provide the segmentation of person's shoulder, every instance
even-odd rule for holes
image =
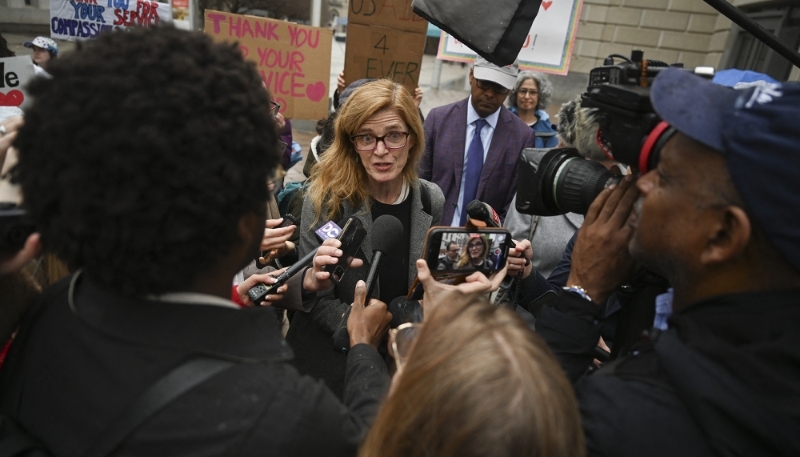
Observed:
[[[344,406],[322,381],[301,375],[287,362],[263,364],[242,364],[239,371],[228,376],[231,385],[226,397],[231,396],[232,407],[255,414],[259,417],[253,425],[247,440],[246,449],[254,451],[265,446],[277,455],[301,456],[324,452],[328,455],[347,455],[354,452],[357,441],[354,436],[348,436],[343,420],[347,413]],[[316,440],[303,440],[304,436],[314,435]]]
[[[428,193],[430,197],[431,203],[438,206],[443,206],[445,199],[443,192],[440,187],[436,184],[427,180],[419,178],[418,180],[420,187],[424,187]]]
[[[444,116],[448,116],[454,113],[454,111],[460,111],[466,108],[466,105],[468,101],[468,98],[431,109],[426,119],[435,118],[441,118]]]

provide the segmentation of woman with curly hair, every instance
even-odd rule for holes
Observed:
[[[540,148],[549,148],[556,147],[558,143],[556,132],[550,121],[548,113],[544,110],[548,105],[553,92],[553,87],[547,76],[540,72],[522,71],[518,76],[513,90],[508,97],[509,110],[518,115],[523,122],[532,127],[536,134],[535,147]]]
[[[323,378],[334,392],[341,394],[345,377],[346,354],[332,352],[331,338],[353,300],[353,293],[357,280],[366,278],[372,258],[371,228],[374,220],[381,215],[392,215],[402,223],[403,237],[396,243],[399,248],[384,254],[379,270],[374,295],[387,304],[397,296],[405,295],[416,273],[414,261],[422,256],[422,249],[428,229],[439,223],[444,203],[442,191],[436,185],[418,178],[417,168],[425,143],[422,123],[412,96],[404,87],[389,80],[378,80],[366,84],[355,90],[341,107],[336,121],[334,142],[312,171],[307,195],[303,207],[301,225],[300,256],[320,245],[314,231],[330,220],[342,227],[349,216],[358,219],[368,233],[356,256],[364,261],[364,267],[347,271],[341,281],[329,290],[318,292],[307,299],[315,303],[310,313],[295,313],[287,337],[296,354],[296,365],[301,373]]]

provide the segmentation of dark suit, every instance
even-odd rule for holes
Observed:
[[[469,98],[459,102],[432,109],[424,123],[426,146],[419,168],[420,177],[436,184],[442,189],[445,197],[445,204],[442,216],[442,224],[449,225],[453,218],[460,191],[466,146],[467,117]],[[533,147],[535,139],[533,130],[504,107],[500,107],[499,117],[483,167],[475,198],[489,204],[504,218],[508,208],[516,192],[518,161],[520,153],[524,148]]]

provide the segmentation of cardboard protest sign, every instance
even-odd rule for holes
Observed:
[[[27,98],[25,87],[28,82],[34,75],[34,67],[31,58],[27,56],[16,57],[0,58],[0,107],[11,107],[20,108]]]
[[[533,23],[528,36],[518,56],[520,69],[540,71],[548,73],[563,75],[567,74],[583,0],[553,0],[542,2],[539,12]],[[478,55],[465,45],[442,31],[437,59],[462,62],[473,62]]]
[[[51,37],[69,40],[93,38],[105,30],[124,28],[135,26],[149,27],[164,22],[172,22],[172,13],[168,4],[145,0],[98,0],[74,0],[50,0],[50,25]]]
[[[281,104],[281,112],[286,118],[317,120],[326,116],[329,108],[328,88],[330,78],[332,31],[328,29],[301,25],[284,21],[206,10],[205,15],[205,32],[216,41],[229,42],[238,42],[243,54],[247,60],[254,62],[274,101]]]
[[[345,56],[345,80],[347,84],[362,78],[390,78],[410,89],[412,93],[419,83],[419,77],[427,29],[427,21],[412,12],[411,0],[351,0],[348,21],[347,42]]]
[[[348,41],[345,74],[345,78],[348,83],[362,78],[389,78],[409,88],[412,92],[418,86],[421,62],[421,55],[420,50],[424,48],[426,38],[425,34],[407,32],[395,29],[379,27],[370,27],[351,23],[348,27]],[[350,41],[354,35],[360,37],[359,41],[354,43]],[[376,43],[370,46],[356,45],[356,43]]]

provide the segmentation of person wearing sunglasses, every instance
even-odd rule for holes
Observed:
[[[353,301],[353,292],[357,281],[366,278],[372,258],[374,241],[371,237],[373,222],[380,215],[392,215],[402,223],[403,237],[395,243],[399,248],[384,253],[372,298],[388,303],[397,296],[405,296],[416,273],[413,261],[422,257],[422,250],[428,228],[439,224],[444,204],[443,192],[434,184],[418,178],[417,165],[423,152],[424,136],[422,124],[412,94],[404,87],[389,80],[383,79],[367,83],[355,90],[340,107],[335,126],[335,140],[312,170],[302,212],[300,231],[300,256],[304,255],[321,244],[314,232],[329,221],[335,221],[341,228],[350,216],[357,218],[368,232],[356,256],[364,261],[364,268],[349,268],[341,280],[330,289],[312,294],[307,298],[313,306],[309,313],[297,312],[293,318],[286,337],[296,354],[295,362],[299,371],[323,379],[335,393],[343,394],[347,355],[332,351],[332,336]]]
[[[519,73],[513,89],[508,98],[509,110],[520,117],[520,119],[533,129],[536,135],[535,148],[551,148],[556,147],[559,141],[548,114],[545,110],[553,93],[553,86],[545,74],[538,72],[524,71]]]
[[[446,202],[442,218],[443,225],[464,226],[466,221],[466,205],[476,199],[491,205],[503,220],[516,192],[517,164],[520,153],[524,148],[534,147],[534,131],[502,105],[516,81],[519,70],[516,63],[503,68],[479,57],[469,74],[470,96],[458,102],[431,110],[425,120],[425,152],[420,163],[419,174],[421,178],[434,182],[443,190]]]

